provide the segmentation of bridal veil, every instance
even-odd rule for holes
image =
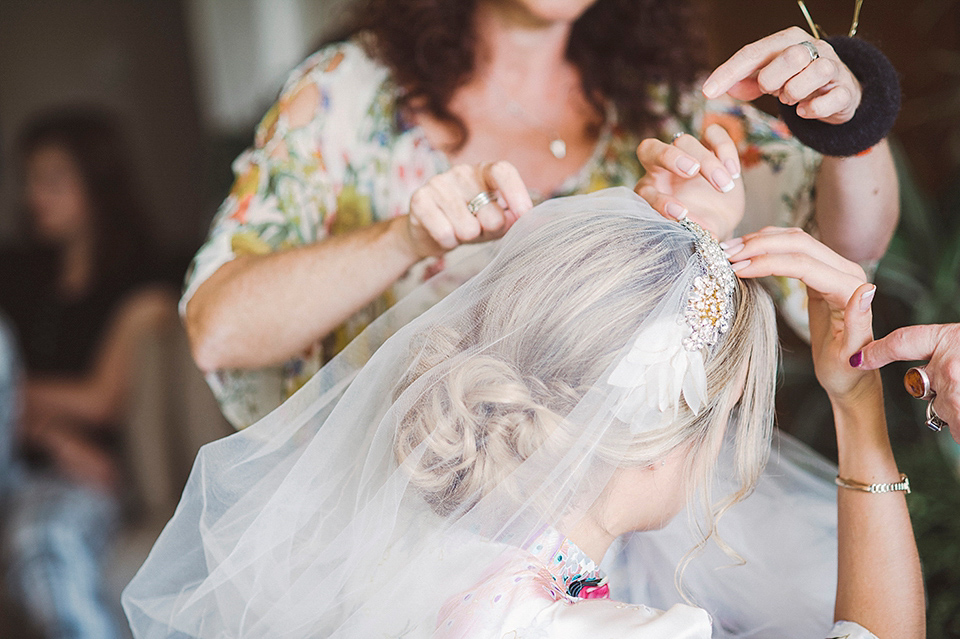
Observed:
[[[704,567],[694,558],[684,571],[685,555],[714,528],[715,514],[747,493],[760,476],[771,440],[775,342],[771,334],[772,305],[756,285],[732,280],[729,299],[707,290],[716,281],[693,228],[663,219],[626,188],[549,201],[522,217],[501,242],[472,252],[408,296],[366,330],[288,401],[248,429],[201,449],[179,506],[142,568],[124,593],[123,605],[137,637],[431,637],[447,601],[482,578],[505,552],[525,545],[546,526],[570,526],[599,501],[617,469],[655,464],[678,446],[689,444],[690,507],[663,533],[639,533],[609,554],[614,592],[656,607],[682,597],[705,607],[731,636],[749,636],[781,613],[762,610],[770,600],[761,579],[771,567],[754,558],[755,526],[783,495],[812,495],[800,543],[831,539],[830,498],[815,479],[811,490],[773,488],[752,511],[744,507],[759,495],[726,509],[718,521],[727,552],[709,540]],[[815,602],[796,617],[827,615],[815,627],[830,628],[830,557],[816,571]],[[743,396],[731,416],[716,389],[727,389],[732,365],[748,371]],[[711,329],[728,323],[717,335],[697,324],[708,314]],[[748,599],[742,620],[735,600]],[[707,298],[709,309],[690,306]]]

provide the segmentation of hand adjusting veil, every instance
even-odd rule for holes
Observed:
[[[697,521],[704,536],[713,530],[715,503],[710,489],[715,460],[726,432],[732,490],[742,497],[759,477],[769,446],[775,354],[771,304],[755,285],[734,280],[728,309],[691,309],[691,296],[710,271],[690,228],[663,219],[626,188],[549,201],[524,216],[494,248],[450,268],[443,278],[483,270],[424,313],[445,283],[435,278],[403,300],[371,326],[286,403],[252,427],[202,448],[176,513],[124,595],[124,608],[138,637],[429,637],[448,620],[450,599],[481,580],[503,556],[524,548],[547,526],[566,532],[600,508],[623,469],[655,467],[668,454],[686,445],[684,491],[700,496]],[[712,337],[692,324],[706,317],[725,318],[729,330]],[[744,375],[747,379],[735,418],[730,420],[729,401]],[[687,348],[682,342],[698,336],[707,340]],[[673,567],[658,579],[673,584]]]

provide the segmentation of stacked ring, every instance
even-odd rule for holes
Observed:
[[[475,217],[480,209],[495,200],[495,193],[489,191],[485,191],[478,194],[467,203],[467,210]]]
[[[925,424],[932,430],[939,433],[943,428],[949,425],[941,418],[937,414],[933,406],[933,399],[927,404],[926,415],[926,419]]]
[[[937,394],[933,387],[924,366],[910,368],[904,376],[904,385],[908,393],[915,398],[928,401],[925,425],[933,431],[938,432],[949,425],[935,412],[933,404]]]

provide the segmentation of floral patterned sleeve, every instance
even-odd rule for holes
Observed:
[[[324,49],[305,61],[290,77],[278,101],[267,113],[256,130],[254,145],[235,160],[233,168],[236,177],[233,187],[215,216],[208,239],[195,257],[187,276],[181,307],[181,313],[200,284],[225,263],[240,255],[260,255],[324,239],[328,212],[335,210],[336,196],[342,186],[347,167],[344,149],[350,142],[341,132],[351,130],[350,123],[336,121],[343,109],[337,109],[332,100],[355,101],[364,97],[335,95],[333,89],[353,64],[342,64],[352,48],[335,46]]]
[[[370,147],[356,142],[368,130],[369,106],[374,100],[386,74],[356,44],[342,43],[325,48],[309,58],[292,73],[279,98],[257,127],[253,146],[240,155],[233,164],[235,183],[213,219],[208,238],[190,265],[180,306],[181,316],[198,287],[221,266],[239,256],[265,254],[319,241],[341,229],[349,215],[337,213],[344,207],[344,198],[355,189],[352,166],[363,165]],[[245,427],[276,407],[323,363],[320,344],[280,366],[257,370],[220,370],[206,377],[226,417],[237,427]]]

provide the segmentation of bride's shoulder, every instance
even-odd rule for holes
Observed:
[[[570,596],[557,582],[544,564],[533,554],[517,549],[505,553],[476,585],[451,597],[442,608],[438,617],[435,637],[446,639],[481,636],[520,638],[526,637],[577,638],[596,635],[597,630],[612,636],[650,639],[710,639],[711,623],[706,611],[691,606],[677,605],[666,611],[605,599],[584,599]]]
[[[480,580],[473,586],[452,596],[443,606],[438,617],[436,637],[444,638],[480,636],[502,636],[496,630],[510,627],[519,619],[532,620],[543,610],[553,604],[570,605],[574,602],[557,584],[545,566],[531,554],[518,548],[505,550]]]

